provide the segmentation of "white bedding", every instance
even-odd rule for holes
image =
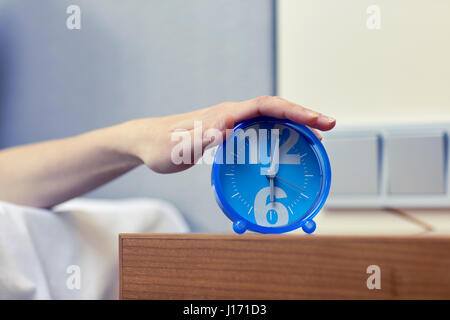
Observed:
[[[134,233],[181,233],[188,232],[189,228],[179,212],[170,204],[164,201],[152,199],[104,200],[76,199],[60,205],[51,211],[26,207],[0,202],[0,299],[112,299],[118,297],[118,234],[123,232]],[[77,289],[74,280],[79,275],[81,288]]]

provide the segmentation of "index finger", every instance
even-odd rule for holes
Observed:
[[[234,106],[235,110],[233,114],[236,122],[260,116],[268,116],[283,119],[288,119],[298,123],[306,125],[324,131],[332,129],[336,123],[336,119],[306,108],[278,97],[264,96],[238,103]]]

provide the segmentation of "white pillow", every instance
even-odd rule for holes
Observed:
[[[189,231],[187,224],[175,207],[167,202],[153,199],[104,200],[75,199],[55,207],[52,211],[21,206],[0,202],[0,299],[109,299],[118,297],[118,233],[184,233]],[[80,287],[74,286],[73,277],[79,275]]]

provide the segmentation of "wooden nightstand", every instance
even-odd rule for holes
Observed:
[[[120,299],[353,299],[450,299],[450,237],[441,235],[391,236],[337,236],[317,235],[313,236],[295,235],[230,235],[168,234],[162,235],[140,234],[121,234],[119,238],[120,264]],[[379,267],[381,289],[368,289],[367,281],[374,269],[367,268],[374,265]],[[371,278],[370,283],[374,284],[375,279]]]

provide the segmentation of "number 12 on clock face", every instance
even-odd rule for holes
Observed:
[[[264,233],[281,233],[290,231],[301,227],[307,233],[313,232],[316,227],[313,219],[325,202],[328,194],[331,180],[331,170],[327,154],[321,142],[309,128],[290,121],[266,117],[260,117],[239,123],[234,129],[233,133],[217,150],[212,170],[212,185],[218,204],[233,223],[234,232],[242,233],[248,230]]]

